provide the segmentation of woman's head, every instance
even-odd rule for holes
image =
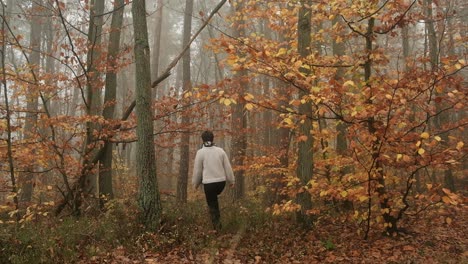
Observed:
[[[204,143],[205,142],[213,142],[214,138],[214,136],[212,132],[210,131],[204,131],[201,136]]]

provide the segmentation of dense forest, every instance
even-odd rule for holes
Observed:
[[[145,0],[1,0],[0,60],[0,263],[468,263],[467,165],[468,120],[467,99],[468,2],[461,0]],[[201,133],[207,130],[213,131],[215,144],[227,153],[237,180],[220,195],[222,229],[212,230],[204,194],[191,184],[195,155],[202,145]]]

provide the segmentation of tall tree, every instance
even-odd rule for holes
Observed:
[[[176,196],[178,202],[187,202],[187,186],[189,166],[190,133],[183,133],[181,142],[180,161]],[[183,48],[189,43],[191,35],[192,24],[193,4],[193,0],[186,0],[186,6],[184,16],[183,45],[182,43]],[[183,79],[183,91],[185,92],[191,89],[191,65],[190,47],[185,52],[182,58],[183,66],[182,81]],[[189,115],[185,114],[182,117],[182,124],[189,124],[190,120]]]
[[[298,132],[298,156],[296,174],[300,181],[301,186],[306,187],[311,179],[312,179],[314,166],[313,159],[313,150],[314,140],[311,132],[313,128],[311,118],[313,115],[313,106],[311,101],[307,99],[309,92],[305,90],[301,90],[298,96],[306,101],[299,106],[299,112],[304,116]],[[312,10],[310,9],[311,1],[307,0],[302,0],[298,15],[298,50],[300,57],[305,58],[311,54],[311,30]],[[312,207],[311,197],[306,188],[297,195],[297,201],[300,206],[300,209],[297,214],[297,220],[307,228],[310,228],[313,224],[312,219],[308,212]],[[310,70],[303,69],[304,74],[310,74]]]
[[[424,3],[425,4],[426,24],[425,22],[428,43],[431,71],[435,72],[439,71],[440,52],[442,52],[442,48],[438,43],[442,43],[439,39],[435,27],[435,21],[436,19],[433,14],[433,0],[425,0]],[[442,110],[447,107],[443,101],[437,102],[436,100],[436,113],[438,113],[434,120],[434,130],[442,129],[444,125],[450,122],[450,116],[446,111]],[[451,168],[447,169],[443,169],[443,173],[444,185],[449,189],[453,191],[455,190],[455,183],[453,174]],[[449,138],[449,132],[441,133],[443,145],[447,143]],[[447,91],[438,91],[436,88],[435,95],[439,96]],[[443,20],[439,23],[444,23],[448,21]],[[447,26],[444,25],[440,28],[444,28]]]
[[[120,39],[122,27],[124,10],[124,0],[115,0],[112,17],[108,47],[107,62],[107,67],[105,87],[104,102],[103,116],[106,120],[110,120],[114,119],[116,102],[117,78],[117,61],[120,48]],[[109,142],[105,142],[104,147],[104,153],[100,161],[101,164],[99,176],[99,195],[102,207],[103,196],[110,198],[113,198],[112,177],[113,146]]]
[[[134,34],[134,48],[136,75],[136,92],[137,140],[137,158],[136,169],[139,182],[138,199],[138,203],[140,211],[140,219],[144,226],[150,230],[155,230],[159,224],[162,210],[156,174],[156,161],[153,137],[153,132],[154,128],[153,121],[153,112],[151,108],[151,73],[149,57],[150,52],[148,40],[148,36],[146,16],[146,9],[145,0],[134,0],[132,4],[132,10]]]
[[[162,31],[163,15],[164,6],[163,5],[163,0],[157,0],[156,22],[154,33],[152,53],[152,61],[151,65],[153,72],[153,77],[155,78],[158,76],[159,72],[160,57],[161,45],[161,35]]]
[[[231,130],[232,134],[231,147],[231,153],[236,181],[233,195],[234,201],[243,198],[245,194],[245,180],[244,176],[245,172],[242,167],[244,163],[246,155],[247,143],[246,131],[247,125],[247,120],[246,116],[245,103],[243,99],[244,94],[248,89],[248,78],[246,69],[241,69],[234,74],[235,85],[233,86],[235,89],[235,93],[239,95],[238,103],[233,106],[233,110],[231,122]],[[235,16],[239,18],[237,23],[234,24],[233,34],[235,38],[239,39],[245,35],[245,24],[242,12],[243,1],[235,1],[234,10]]]
[[[87,66],[86,71],[87,82],[86,89],[86,100],[85,104],[86,108],[86,114],[90,116],[96,116],[101,115],[102,100],[101,89],[99,84],[100,78],[100,73],[98,69],[98,64],[100,63],[102,36],[104,5],[105,1],[93,0],[90,3],[90,19],[88,31],[88,48],[86,66]],[[89,120],[86,125],[86,137],[83,154],[83,162],[86,166],[90,163],[90,158],[96,150],[96,145],[97,141],[94,136],[95,135],[94,131],[99,129],[98,125]],[[98,183],[96,174],[89,172],[86,176],[85,186],[82,186],[84,192],[96,195],[98,191],[97,187]]]
[[[35,1],[32,1],[30,24],[30,43],[29,66],[31,71],[38,72],[40,65],[41,44],[42,24],[40,13],[40,10],[42,6],[42,0]],[[37,127],[38,111],[38,96],[39,98],[37,83],[33,82],[29,87],[29,92],[27,96],[27,110],[24,129],[25,129],[24,138],[25,141],[29,141],[33,136]],[[33,191],[33,180],[35,167],[34,164],[30,164],[27,169],[27,172],[21,174],[19,180],[21,184],[20,188],[22,189],[21,196],[21,202],[31,202]],[[34,149],[33,154],[34,156]]]
[[[11,185],[11,191],[13,195],[13,199],[16,211],[17,212],[19,208],[17,183],[15,171],[15,166],[13,156],[13,150],[12,129],[11,120],[12,112],[10,108],[9,101],[7,79],[5,63],[6,55],[6,34],[2,34],[2,43],[0,52],[2,53],[0,58],[1,62],[0,67],[1,65],[2,76],[1,80],[2,84],[5,108],[6,116],[7,150],[8,167],[10,175]],[[6,12],[6,7],[2,0],[1,4],[2,8],[2,16],[1,20],[2,24],[1,28],[1,32],[7,32],[7,27]],[[20,215],[16,213],[16,221],[19,221]]]

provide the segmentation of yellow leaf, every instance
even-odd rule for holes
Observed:
[[[351,80],[346,81],[343,85],[344,86],[351,86],[355,87],[355,83]]]
[[[362,202],[366,201],[368,198],[368,196],[366,196],[362,195],[364,196],[359,196],[359,201]]]
[[[456,149],[460,151],[461,151],[464,145],[464,142],[461,141],[457,143]]]
[[[232,103],[230,99],[226,99],[223,101],[224,105],[228,106]]]
[[[321,191],[320,193],[320,197],[327,195],[327,191]]]
[[[430,135],[428,134],[430,133],[424,132],[419,136],[424,139],[428,139]]]
[[[244,97],[245,100],[250,101],[255,98],[254,97],[252,94],[248,93],[246,93]]]
[[[290,118],[285,118],[283,121],[288,124],[290,125],[294,123],[293,122]]]
[[[441,141],[441,137],[439,136],[435,136],[434,138],[435,140],[440,142]]]
[[[247,103],[245,106],[246,109],[250,111],[254,108],[254,105],[250,103]]]
[[[280,56],[286,54],[286,51],[288,51],[284,48],[280,48],[278,52],[275,56]]]
[[[419,148],[418,150],[418,154],[421,155],[422,155],[426,152],[425,151],[423,148]]]
[[[188,98],[188,97],[192,96],[192,92],[187,92],[184,94],[184,98]]]
[[[402,154],[397,154],[396,160],[398,161],[404,156]]]
[[[316,93],[320,92],[321,88],[320,90],[320,87],[316,86],[313,86],[312,89],[312,91]]]
[[[419,141],[416,143],[416,147],[419,147],[421,145],[421,141]]]
[[[455,64],[455,68],[458,70],[459,70],[463,67],[462,66],[460,63],[456,63],[458,64]]]
[[[452,223],[452,219],[449,217],[448,217],[445,219],[447,224],[450,225]]]
[[[341,196],[344,197],[346,197],[348,194],[348,192],[344,190],[341,192]]]

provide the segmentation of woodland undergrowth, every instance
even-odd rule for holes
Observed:
[[[108,202],[106,211],[98,214],[87,214],[79,218],[67,217],[59,219],[50,216],[38,215],[20,224],[3,223],[0,233],[0,263],[468,263],[467,239],[466,232],[468,228],[466,205],[452,206],[441,204],[412,217],[406,217],[403,224],[405,228],[398,236],[390,237],[384,236],[376,230],[365,241],[359,232],[360,226],[342,214],[328,212],[319,216],[313,229],[307,231],[295,224],[294,213],[272,216],[254,197],[232,204],[225,195],[221,201],[223,228],[219,233],[211,231],[204,200],[198,199],[181,206],[176,204],[172,197],[167,197],[164,203],[164,215],[158,232],[146,232],[137,222],[136,205],[128,200],[116,200]],[[447,216],[454,220],[447,223]]]

